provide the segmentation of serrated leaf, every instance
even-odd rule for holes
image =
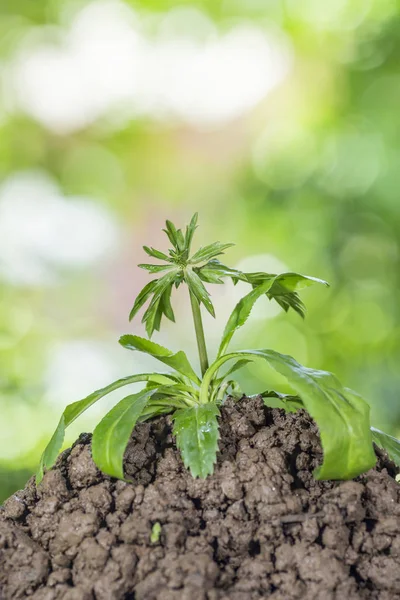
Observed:
[[[143,246],[144,251],[150,256],[157,259],[164,260],[168,262],[171,262],[171,258],[167,255],[164,253],[158,250],[153,248],[154,247]]]
[[[46,447],[41,457],[36,479],[38,485],[43,477],[45,467],[49,469],[54,463],[61,449],[64,440],[65,430],[71,423],[98,400],[119,388],[136,382],[149,381],[155,382],[159,385],[167,385],[175,382],[168,375],[152,373],[134,375],[122,378],[92,393],[85,398],[68,405],[65,409],[61,417],[57,427],[52,437]]]
[[[223,280],[221,278],[219,273],[212,268],[208,268],[208,264],[203,267],[199,268],[195,268],[194,270],[200,278],[203,281],[207,283],[218,284],[223,284]]]
[[[176,438],[176,442],[177,446],[181,452],[183,461],[186,467],[190,469],[192,476],[204,478],[213,473],[218,447],[219,432],[218,421],[219,411],[216,403],[209,403],[177,411],[173,414],[174,425],[173,432]]]
[[[327,286],[329,285],[326,281],[316,278],[302,275],[295,273],[287,273],[278,276],[274,284],[268,294],[267,294],[270,299],[275,299],[286,312],[291,308],[301,316],[304,317],[305,313],[305,307],[298,295],[297,291],[305,288],[317,283]]]
[[[170,350],[162,346],[144,338],[137,336],[128,334],[122,336],[119,341],[122,346],[130,350],[137,350],[148,354],[186,376],[192,381],[199,385],[200,381],[190,364],[185,353],[181,351],[174,353]]]
[[[158,265],[142,263],[143,264],[138,264],[138,268],[139,267],[146,270],[151,273],[156,273],[164,271],[167,271],[174,267],[174,265],[170,263],[171,264],[163,265]]]
[[[191,268],[185,270],[185,279],[191,292],[192,292],[197,299],[199,303],[202,303],[210,314],[215,318],[215,313],[214,308],[211,301],[210,296],[199,277]]]
[[[234,281],[236,278],[236,282],[240,279],[248,283],[247,279],[242,272],[231,268],[223,264],[217,259],[210,260],[204,265],[200,268],[201,270],[206,269],[206,271],[210,270],[216,275],[220,277],[230,277]]]
[[[357,394],[348,388],[344,388],[336,377],[329,372],[310,369],[301,365],[293,358],[268,349],[240,351],[225,355],[218,359],[210,366],[203,379],[200,394],[200,403],[207,401],[208,390],[214,375],[227,360],[251,357],[258,357],[264,359],[277,371],[286,377],[292,387],[299,395],[306,409],[318,425],[324,454],[323,464],[314,472],[317,479],[351,479],[373,467],[376,461],[372,445],[372,435],[370,429],[369,414],[370,410],[368,404]]]
[[[235,307],[229,318],[223,333],[222,340],[218,352],[217,357],[223,356],[236,330],[243,326],[249,316],[256,301],[270,289],[275,279],[271,277],[270,280],[263,283],[241,299]]]
[[[379,447],[386,451],[390,459],[400,468],[400,440],[378,429],[371,427],[372,435],[373,442]]]
[[[201,248],[190,258],[190,264],[197,264],[201,262],[208,261],[218,255],[223,254],[224,250],[234,245],[231,243],[223,244],[219,242],[216,242]]]
[[[125,398],[109,411],[96,427],[93,433],[92,442],[92,456],[95,463],[102,472],[112,477],[120,479],[124,479],[123,466],[123,461],[124,453],[134,427],[153,392],[147,390],[134,394]]]
[[[140,309],[145,303],[152,294],[156,285],[158,280],[155,279],[146,284],[137,297],[134,304],[129,316],[130,322]]]
[[[244,273],[221,264],[218,260],[209,262],[214,273],[220,277],[229,276],[235,285],[239,281],[247,282],[255,288],[262,284],[265,281],[275,278],[274,284],[266,295],[270,300],[274,299],[286,312],[291,308],[303,317],[305,313],[305,307],[298,294],[297,291],[316,283],[322,284],[327,286],[329,285],[326,281],[314,277],[306,276],[295,273],[286,273],[279,275],[261,272],[256,272]]]

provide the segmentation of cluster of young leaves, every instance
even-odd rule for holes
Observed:
[[[130,334],[120,337],[120,344],[128,350],[146,353],[170,368],[171,372],[144,373],[123,378],[77,402],[67,406],[51,439],[42,456],[37,476],[39,483],[45,470],[53,465],[62,446],[65,428],[96,401],[116,389],[137,382],[145,383],[142,391],[127,396],[108,412],[94,430],[92,441],[92,456],[99,469],[110,476],[123,479],[123,456],[132,431],[136,424],[161,415],[172,414],[173,432],[184,463],[194,477],[205,477],[213,472],[218,449],[220,408],[228,394],[239,400],[243,395],[232,375],[251,361],[263,360],[286,378],[295,393],[289,396],[272,390],[261,394],[266,405],[279,406],[290,412],[305,408],[318,425],[324,454],[323,462],[314,474],[319,479],[350,479],[371,468],[376,460],[372,442],[385,449],[396,463],[400,466],[400,441],[370,427],[369,406],[359,395],[342,385],[332,373],[304,367],[291,357],[269,349],[253,349],[228,352],[228,347],[235,332],[244,325],[256,301],[263,295],[278,302],[284,310],[292,309],[304,317],[304,306],[298,295],[299,290],[314,283],[327,284],[322,280],[293,273],[277,275],[265,273],[243,273],[223,265],[216,257],[231,245],[217,242],[201,249],[189,256],[197,219],[195,214],[184,233],[167,220],[166,231],[173,248],[166,254],[145,246],[147,254],[168,264],[139,265],[153,273],[166,272],[161,278],[151,281],[139,294],[131,312],[131,319],[149,299],[149,304],[143,318],[149,336],[160,327],[162,316],[175,320],[171,304],[171,289],[185,282],[196,302],[215,314],[205,283],[223,284],[223,277],[230,277],[234,283],[245,280],[253,289],[237,303],[227,322],[216,358],[200,379],[183,351],[174,352],[148,339]],[[229,361],[231,366],[221,375],[221,370]]]
[[[185,235],[167,219],[165,232],[173,247],[166,254],[151,247],[146,246],[142,247],[150,257],[158,259],[162,263],[152,264],[145,263],[137,265],[152,274],[165,273],[160,277],[154,279],[145,285],[137,297],[128,318],[132,320],[143,305],[150,301],[141,321],[145,324],[147,334],[150,338],[155,330],[159,331],[163,315],[174,322],[175,318],[171,303],[171,293],[173,286],[177,288],[184,282],[200,304],[215,318],[215,312],[209,293],[203,283],[224,284],[224,278],[230,278],[235,284],[240,281],[250,284],[255,290],[265,283],[273,281],[273,286],[267,286],[265,293],[270,300],[274,299],[286,312],[291,308],[304,317],[305,308],[298,294],[299,289],[316,283],[329,284],[322,280],[293,273],[288,273],[278,276],[274,274],[259,272],[247,273],[225,266],[216,258],[234,244],[216,242],[201,248],[190,257],[190,251],[198,217],[196,212],[186,229]]]

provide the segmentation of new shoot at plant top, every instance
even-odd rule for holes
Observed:
[[[94,430],[92,441],[93,460],[101,471],[113,477],[124,479],[123,456],[135,424],[169,413],[173,421],[173,433],[184,463],[194,477],[205,477],[213,472],[218,450],[220,407],[228,395],[239,400],[244,396],[232,374],[252,361],[265,361],[275,370],[285,376],[295,393],[289,396],[274,390],[260,392],[267,407],[271,398],[288,412],[304,407],[318,425],[324,454],[323,462],[314,474],[317,479],[351,479],[374,466],[376,459],[372,442],[385,449],[393,460],[400,466],[400,441],[370,426],[369,406],[358,394],[346,387],[331,373],[304,367],[293,358],[270,349],[250,349],[228,352],[228,347],[235,332],[244,325],[256,301],[263,295],[276,302],[286,311],[292,309],[303,317],[306,310],[297,292],[313,284],[329,285],[323,280],[294,273],[273,274],[261,272],[247,273],[226,266],[218,258],[233,244],[216,242],[192,252],[192,243],[197,224],[196,213],[184,232],[167,220],[165,231],[172,246],[168,254],[144,245],[144,251],[158,263],[138,265],[155,276],[138,294],[130,314],[131,321],[143,306],[148,303],[142,319],[149,339],[130,334],[122,336],[119,341],[125,349],[146,353],[170,368],[170,372],[157,372],[129,375],[67,406],[50,441],[43,453],[37,475],[37,483],[41,481],[45,470],[53,465],[62,447],[65,429],[89,407],[112,391],[136,382],[144,382],[142,391],[127,396],[108,412]],[[160,330],[163,317],[175,322],[171,299],[172,289],[186,285],[191,305],[200,364],[200,375],[191,365],[183,350],[174,352],[151,341],[152,332]],[[237,304],[227,322],[215,360],[210,365],[201,314],[202,307],[215,317],[214,307],[205,284],[223,284],[228,277],[235,284],[239,281],[249,284],[250,290]],[[230,367],[221,375],[221,368],[228,362]]]

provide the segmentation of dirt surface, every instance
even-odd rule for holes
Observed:
[[[394,478],[397,472],[393,464],[381,453],[377,467],[356,480],[347,482],[316,482],[311,473],[322,459],[317,428],[304,412],[286,415],[281,410],[266,409],[260,399],[247,399],[238,404],[228,401],[222,410],[220,452],[214,475],[205,480],[194,480],[185,469],[173,443],[169,418],[161,418],[137,428],[126,452],[126,472],[133,483],[117,481],[102,475],[91,460],[90,435],[83,434],[73,447],[60,456],[55,468],[47,473],[37,490],[32,478],[24,490],[9,498],[0,512],[0,600],[13,600],[29,597],[36,600],[248,600],[267,598],[275,600],[314,599],[318,600],[369,599],[391,600],[400,599],[400,489]]]

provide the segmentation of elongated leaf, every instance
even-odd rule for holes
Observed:
[[[188,256],[190,251],[193,236],[197,227],[198,213],[195,213],[192,218],[189,224],[186,228],[185,241],[185,248],[187,252]]]
[[[207,282],[205,283],[222,284],[224,283],[219,274],[212,269],[210,269],[206,266],[205,266],[201,268],[195,268],[195,271],[202,281]]]
[[[156,404],[149,403],[144,409],[139,417],[138,422],[145,422],[153,418],[157,417],[161,415],[166,415],[172,413],[175,409],[171,406],[163,404],[159,405],[155,403]]]
[[[223,334],[217,357],[223,356],[236,330],[243,326],[249,316],[256,301],[270,289],[274,282],[274,278],[271,278],[263,283],[258,287],[254,289],[248,294],[240,300],[234,309],[229,318]]]
[[[203,284],[199,277],[195,272],[188,268],[185,272],[185,279],[188,285],[190,290],[194,295],[200,303],[202,303],[210,314],[215,318],[215,312],[209,294]]]
[[[194,382],[198,384],[200,383],[199,377],[195,373],[188,360],[185,353],[181,351],[174,353],[170,350],[160,345],[138,336],[128,334],[121,337],[119,343],[124,347],[130,350],[137,350],[148,354],[159,360],[187,377]]]
[[[164,292],[161,297],[160,302],[161,307],[163,312],[167,318],[173,322],[175,322],[175,318],[170,299],[171,298],[172,286],[169,286]]]
[[[239,370],[250,363],[253,362],[251,359],[240,359],[234,363],[228,370],[224,375],[224,379],[230,375],[234,372],[238,371]]]
[[[177,411],[173,416],[174,424],[173,433],[176,437],[176,443],[181,452],[184,464],[190,471],[193,477],[197,477],[204,478],[213,473],[218,447],[219,432],[218,423],[219,410],[215,403],[208,403],[203,405]]]
[[[92,454],[94,462],[101,471],[106,474],[119,479],[124,479],[123,466],[123,461],[124,453],[133,429],[142,413],[153,392],[147,390],[129,396],[120,401],[116,406],[112,408],[96,427],[93,433],[92,442]]]
[[[142,320],[145,324],[146,332],[150,339],[155,330],[159,330],[162,316],[162,310],[160,307],[160,297],[155,300],[153,299],[151,303],[144,314]]]
[[[216,242],[201,248],[191,257],[190,262],[192,264],[197,264],[201,262],[208,261],[218,255],[223,254],[224,250],[234,245],[231,243],[223,244],[219,242]]]
[[[386,451],[390,459],[400,468],[400,440],[378,429],[371,427],[372,435],[373,442],[379,447]]]
[[[179,249],[178,245],[177,232],[175,225],[170,221],[168,219],[166,222],[166,229],[162,229],[167,235],[171,243],[174,247],[174,248]]]
[[[65,418],[63,413],[58,424],[58,425],[40,458],[39,466],[36,473],[36,484],[39,485],[44,475],[44,468],[48,469],[53,466],[62,447],[64,441],[65,431]]]
[[[181,229],[178,229],[176,233],[177,233],[177,240],[178,248],[181,253],[183,253],[185,249],[185,239],[184,237]]]
[[[158,250],[153,248],[154,247],[143,246],[143,248],[148,255],[154,258],[167,261],[167,262],[171,262],[171,260],[169,256],[164,253]]]
[[[219,277],[231,277],[235,284],[238,280],[242,280],[248,283],[250,283],[242,272],[235,269],[229,267],[223,264],[217,259],[212,259],[199,269],[203,270],[204,269],[212,271]]]
[[[70,424],[92,405],[100,399],[113,391],[122,387],[136,382],[149,381],[155,382],[159,385],[166,385],[173,384],[174,380],[167,375],[152,373],[134,375],[122,378],[94,392],[83,399],[75,402],[66,407],[61,417],[57,427],[52,437],[46,447],[41,457],[39,466],[36,477],[37,484],[39,484],[44,475],[44,468],[49,469],[54,463],[61,449],[64,440],[65,430]]]
[[[277,288],[276,293],[286,293],[298,291],[317,283],[327,286],[329,286],[328,282],[321,279],[296,273],[290,272],[277,275],[263,272],[253,272],[249,273],[242,273],[243,278],[249,283],[256,285],[260,285],[264,281],[272,277],[275,278],[275,282],[274,287]],[[272,288],[271,293],[274,291]]]
[[[360,396],[348,388],[344,388],[335,376],[329,372],[310,369],[301,365],[293,358],[271,350],[242,350],[223,356],[212,364],[204,376],[200,392],[200,403],[207,403],[208,391],[214,375],[226,360],[251,357],[258,357],[264,359],[277,371],[286,377],[290,384],[299,395],[306,409],[318,425],[324,454],[323,464],[315,472],[316,479],[351,479],[374,466],[376,459],[373,449],[369,418],[369,406]]]
[[[146,270],[151,273],[156,273],[169,270],[175,266],[173,264],[161,265],[142,263],[142,264],[138,264],[138,268],[139,267]]]
[[[130,322],[136,314],[145,303],[152,294],[154,290],[158,280],[155,279],[146,284],[137,297],[134,304],[129,316]]]
[[[143,316],[142,321],[145,325],[148,336],[151,337],[155,329],[159,328],[162,314],[162,308],[159,308],[161,298],[165,291],[171,286],[172,286],[176,276],[176,270],[168,273],[156,281],[156,283],[152,291],[153,293],[153,297],[148,307]]]

